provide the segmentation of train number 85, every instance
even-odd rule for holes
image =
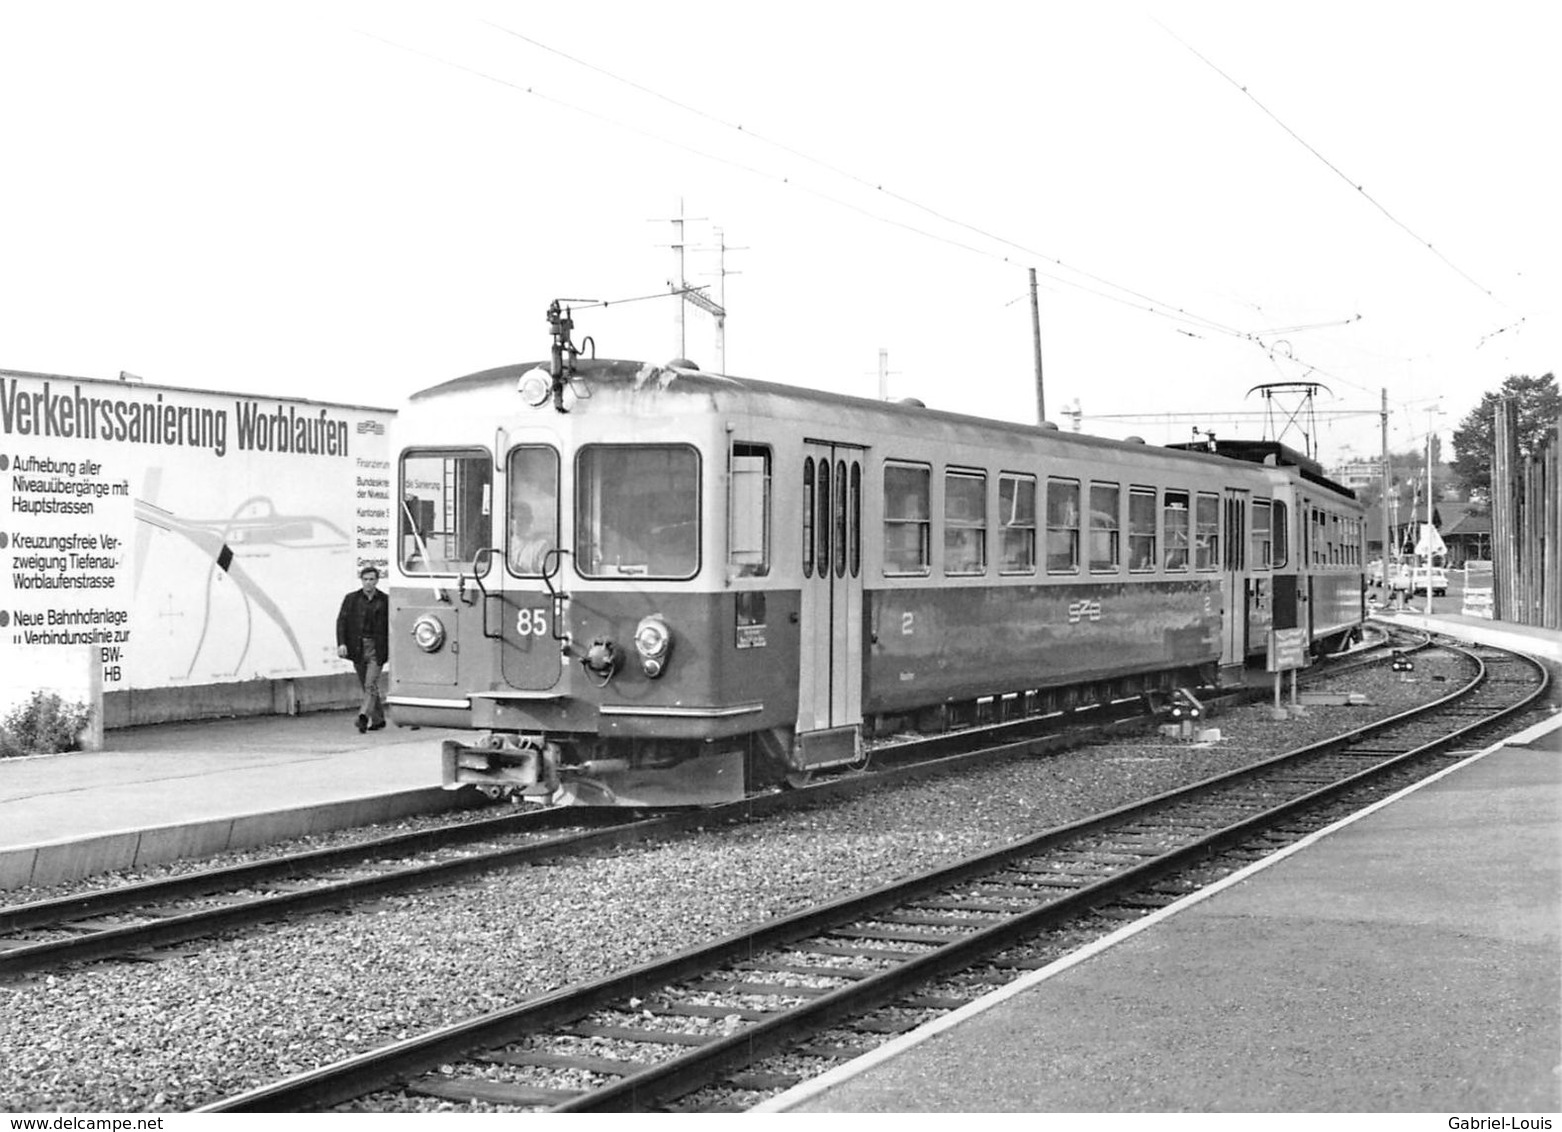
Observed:
[[[522,636],[544,636],[548,634],[548,620],[544,609],[522,608],[517,613],[516,628],[517,633]]]

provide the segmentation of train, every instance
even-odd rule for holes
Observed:
[[[1160,447],[704,371],[683,359],[664,364],[591,358],[573,344],[571,312],[553,305],[551,356],[459,377],[414,394],[394,425],[399,518],[388,578],[392,642],[386,705],[395,724],[466,732],[442,743],[443,782],[551,805],[646,807],[711,805],[856,764],[880,736],[975,726],[1232,683],[1270,647],[1273,630],[1290,630],[1317,654],[1357,637],[1366,615],[1363,506],[1310,459],[1275,442],[1210,440]]]

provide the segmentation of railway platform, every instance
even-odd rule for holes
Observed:
[[[1125,928],[1107,940],[767,1103],[763,1110],[800,1112],[1075,1111],[1555,1113],[1562,1109],[1562,720],[1562,714],[1185,901]]]
[[[470,793],[441,790],[439,744],[450,732],[395,728],[359,734],[350,711],[198,721],[108,731],[101,751],[0,759],[0,904],[5,888],[66,882],[94,873],[145,867],[182,857],[207,855],[325,831],[470,804]]]
[[[1395,612],[1379,611],[1374,618],[1388,624],[1430,631],[1475,643],[1522,652],[1553,663],[1562,663],[1562,631],[1453,613],[1435,612],[1427,613],[1411,609]]]

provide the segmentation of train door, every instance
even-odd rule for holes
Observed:
[[[825,441],[806,441],[801,472],[804,503],[803,575],[801,609],[799,710],[797,724],[799,755],[806,766],[825,766],[856,757],[861,719],[863,589],[860,529],[864,450],[857,446]]]
[[[1246,520],[1248,495],[1245,491],[1227,488],[1223,505],[1223,548],[1222,603],[1225,611],[1221,663],[1225,665],[1241,665],[1245,663],[1247,645],[1246,628],[1247,623],[1246,566],[1245,558],[1247,543]]]
[[[549,690],[558,683],[562,669],[559,642],[563,627],[556,622],[562,604],[556,599],[559,562],[560,463],[557,450],[548,444],[522,444],[510,449],[506,474],[506,505],[500,554],[494,556],[505,576],[498,593],[491,593],[484,614],[485,635],[501,641],[501,670],[507,686],[519,690]]]
[[[1271,504],[1271,519],[1275,551],[1273,563],[1273,615],[1272,626],[1275,630],[1308,629],[1307,638],[1311,637],[1310,626],[1303,609],[1308,600],[1311,553],[1307,535],[1309,508],[1307,499],[1301,498],[1298,506],[1299,526],[1303,529],[1302,544],[1292,564],[1284,550],[1291,543],[1287,530],[1290,509],[1278,498]]]

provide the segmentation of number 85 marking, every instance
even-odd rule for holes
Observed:
[[[521,608],[517,613],[516,628],[517,633],[522,636],[545,636],[548,632],[548,621],[544,609]]]

